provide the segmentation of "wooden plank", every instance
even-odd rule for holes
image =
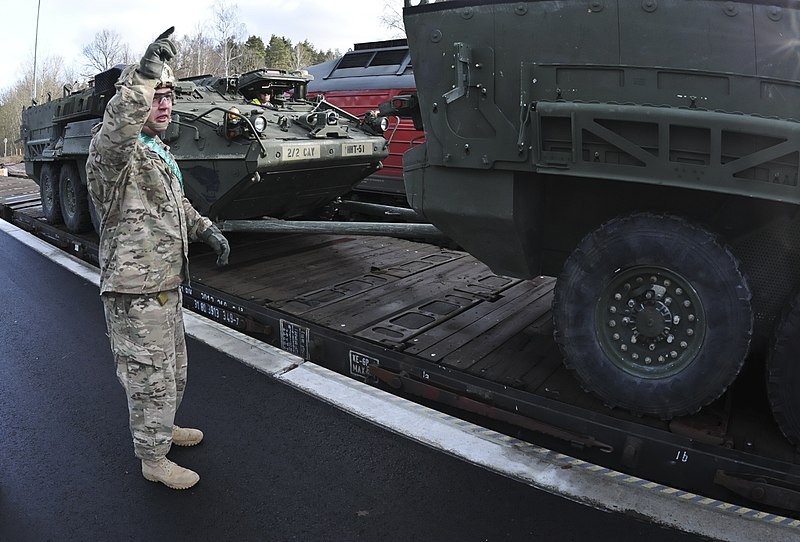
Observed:
[[[445,347],[445,352],[441,352],[437,355],[446,355],[446,351],[451,351],[463,345],[468,338],[470,331],[464,329],[481,322],[476,329],[491,326],[491,319],[496,318],[492,313],[515,301],[519,297],[529,297],[536,294],[534,292],[545,286],[540,280],[534,279],[526,281],[520,281],[508,289],[503,291],[501,297],[483,305],[474,307],[456,316],[437,327],[417,336],[404,348],[404,352],[411,354],[418,354],[447,340],[451,340],[449,349]]]
[[[547,311],[529,326],[514,334],[498,348],[492,351],[469,369],[471,373],[508,386],[532,391],[536,389],[552,374],[562,366],[561,356],[552,334],[553,329],[551,312]]]
[[[323,247],[314,253],[278,258],[260,268],[260,280],[237,285],[237,294],[246,295],[261,303],[278,303],[277,307],[291,300],[321,289],[327,288],[369,274],[374,270],[388,269],[403,263],[409,256],[407,241],[393,240],[376,248],[364,239],[354,240],[355,245]],[[440,250],[435,247],[423,245],[413,253],[425,257]]]
[[[313,322],[352,333],[358,332],[371,323],[383,320],[423,301],[439,297],[442,293],[452,291],[454,283],[460,282],[469,277],[469,272],[474,270],[474,265],[470,258],[460,258],[435,267],[435,272],[418,272],[394,281],[389,281],[383,286],[347,298],[337,303],[325,306],[317,311],[308,312],[305,316]]]
[[[215,264],[216,256],[211,252],[206,252],[205,258],[196,257],[192,258],[192,269],[194,278],[210,286],[227,291],[244,299],[256,299],[262,302],[277,298],[290,297],[298,289],[308,288],[308,281],[318,280],[319,273],[309,273],[308,268],[322,268],[335,272],[335,268],[329,264],[335,261],[342,261],[360,246],[355,238],[340,238],[305,236],[294,240],[283,240],[271,245],[267,242],[260,244],[253,244],[244,251],[238,245],[234,245],[229,266],[218,268]],[[367,251],[369,247],[364,247],[362,251]],[[263,290],[270,292],[258,294]]]
[[[552,299],[552,281],[534,289],[527,295],[517,296],[512,302],[501,305],[487,315],[463,328],[461,332],[420,352],[420,357],[437,360],[448,367],[464,370],[470,368],[492,352],[516,334],[549,312]]]

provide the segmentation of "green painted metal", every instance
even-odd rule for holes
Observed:
[[[800,205],[800,47],[796,38],[800,17],[797,1],[780,3],[664,0],[641,2],[608,1],[569,1],[407,0],[404,15],[426,141],[405,155],[405,171],[408,199],[414,209],[498,272],[524,277],[557,273],[564,258],[580,237],[610,217],[636,210],[658,210],[712,223],[714,229],[725,235],[734,228],[713,214],[723,205],[736,205],[740,212],[775,217],[781,204]],[[574,206],[581,203],[579,193],[591,195],[591,205],[574,217]]]

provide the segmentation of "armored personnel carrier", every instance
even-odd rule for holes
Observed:
[[[404,175],[409,202],[415,210],[498,273],[519,277],[558,276],[553,306],[555,337],[566,363],[585,387],[611,406],[668,419],[698,411],[728,390],[748,358],[757,369],[741,372],[757,380],[739,400],[757,402],[760,389],[766,386],[772,411],[785,436],[800,445],[800,300],[795,293],[800,283],[800,47],[800,3],[693,1],[457,1],[405,0],[404,18],[427,142],[404,154]],[[758,365],[766,358],[766,383]]]
[[[322,100],[306,101],[307,74],[263,69],[232,77],[201,76],[179,81],[176,85],[172,124],[161,138],[170,146],[183,172],[186,195],[197,209],[214,220],[269,217],[292,218],[304,216],[346,192],[361,180],[381,167],[381,162],[389,153],[383,134],[385,124],[373,114],[358,118]],[[45,218],[51,223],[64,222],[70,231],[79,232],[89,227],[92,211],[86,189],[85,163],[93,125],[100,121],[108,101],[114,94],[121,68],[117,67],[97,75],[87,89],[66,89],[62,98],[26,108],[22,114],[21,132],[27,174],[39,184]],[[260,105],[244,99],[250,90],[269,87],[273,97],[269,104]]]

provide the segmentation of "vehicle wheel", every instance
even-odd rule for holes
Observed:
[[[773,414],[783,434],[793,443],[800,446],[800,295],[798,295],[784,312],[777,325],[773,344],[768,354],[767,361],[767,385],[768,395]]]
[[[47,223],[53,225],[58,224],[62,222],[62,215],[60,206],[59,189],[58,169],[56,164],[44,164],[41,171],[39,180],[41,201],[43,213]]]
[[[87,231],[90,224],[90,220],[88,208],[88,194],[86,186],[82,184],[77,167],[74,163],[69,162],[62,166],[59,178],[59,188],[62,214],[64,222],[70,232],[75,233],[81,233]]]
[[[556,284],[553,308],[556,341],[565,359],[565,365],[576,374],[583,387],[595,393],[608,405],[667,419],[695,412],[721,395],[736,377],[748,353],[753,327],[750,290],[735,258],[710,232],[676,217],[639,213],[610,221],[585,237],[567,260]]]

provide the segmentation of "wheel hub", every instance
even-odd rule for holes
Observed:
[[[699,296],[688,281],[673,271],[657,267],[639,267],[618,271],[601,294],[596,306],[596,332],[601,346],[613,363],[627,372],[644,378],[662,378],[674,375],[691,363],[701,348],[705,332],[705,316]]]

